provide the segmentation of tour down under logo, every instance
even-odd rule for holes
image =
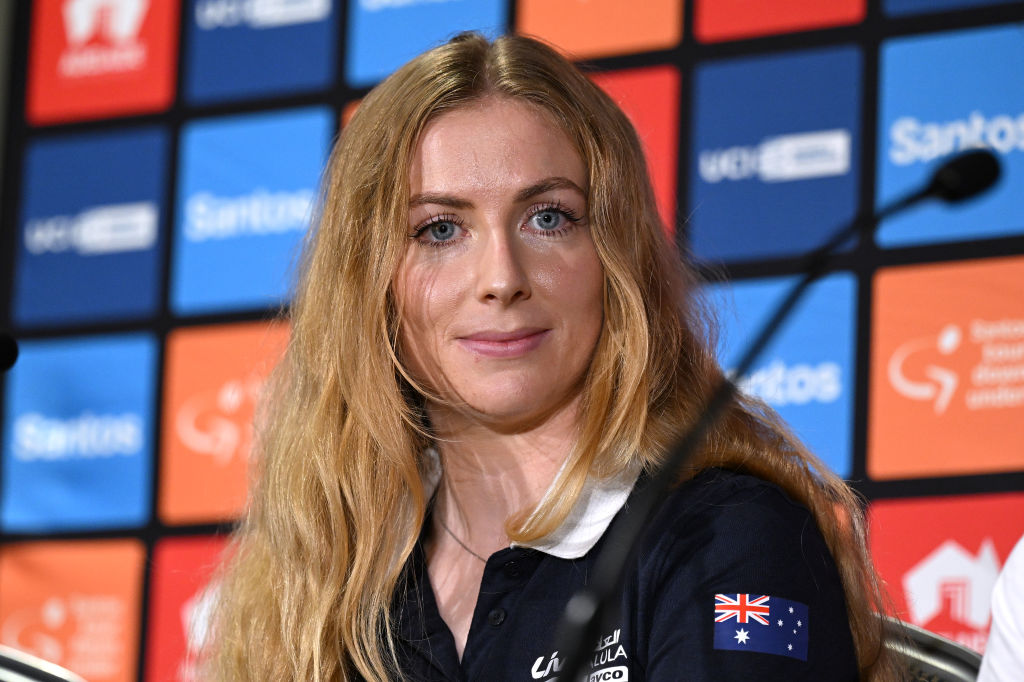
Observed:
[[[881,271],[875,281],[868,452],[868,471],[874,478],[891,478],[978,473],[1020,469],[1024,447],[1024,431],[1020,427],[1024,414],[1024,318],[1019,301],[1024,300],[1024,257],[1013,257],[967,262],[894,268]]]

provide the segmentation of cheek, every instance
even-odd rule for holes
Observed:
[[[440,344],[450,323],[455,306],[454,286],[444,280],[443,274],[436,269],[418,265],[401,268],[395,281],[393,290],[400,317],[401,358],[413,372],[421,378],[437,365]]]
[[[603,268],[595,253],[588,253],[580,257],[559,273],[552,283],[554,290],[560,292],[560,298],[574,321],[578,332],[594,337],[594,342],[603,322],[604,278]],[[587,340],[580,337],[579,341]]]

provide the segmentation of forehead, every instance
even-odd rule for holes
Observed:
[[[566,176],[581,187],[586,187],[586,168],[574,146],[549,113],[531,104],[506,98],[490,97],[441,114],[428,123],[418,142],[410,169],[410,188],[413,194],[428,191],[492,192],[521,187],[551,176]]]

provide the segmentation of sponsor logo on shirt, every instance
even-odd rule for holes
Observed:
[[[585,665],[583,678],[590,682],[603,682],[613,680],[629,680],[628,665],[621,664],[629,659],[625,649],[620,642],[621,628],[617,628],[611,633],[598,638],[592,657]],[[532,679],[551,681],[558,679],[557,675],[562,669],[564,662],[559,657],[559,652],[555,651],[547,656],[540,656],[535,660],[530,672]],[[619,661],[618,665],[608,667],[608,663]],[[585,672],[588,665],[590,672]]]

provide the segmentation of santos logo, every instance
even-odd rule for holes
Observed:
[[[186,203],[185,236],[189,241],[194,242],[293,231],[303,231],[307,226],[314,194],[312,190],[302,189],[296,191],[269,192],[263,189],[258,189],[250,194],[234,197],[220,197],[208,192],[201,192],[190,197]]]
[[[904,166],[919,162],[927,162],[965,149],[987,147],[1004,154],[1017,150],[1024,150],[1024,112],[1015,118],[1009,115],[997,115],[990,118],[978,111],[974,111],[965,119],[957,119],[945,122],[923,122],[913,117],[902,117],[894,121],[890,129],[891,146],[888,157],[896,165]]]
[[[788,366],[781,360],[775,359],[767,366],[753,372],[739,381],[739,387],[743,392],[761,399],[774,407],[790,405],[804,405],[811,402],[832,403],[840,397],[842,391],[841,368],[836,362],[822,362],[815,366],[801,363]]]
[[[158,207],[150,201],[124,204],[115,204],[93,207],[74,216],[59,216],[30,220],[25,227],[24,241],[27,251],[34,255],[65,252],[72,250],[81,255],[100,255],[150,249],[156,241],[158,226]]]
[[[782,182],[843,175],[850,171],[851,135],[846,129],[834,129],[766,138],[757,146],[739,146],[709,151],[702,151],[699,156],[699,175],[705,182],[716,183],[725,180],[745,180],[756,176],[764,182]]]
[[[64,22],[68,46],[59,58],[58,69],[64,77],[76,77],[133,71],[143,68],[146,60],[147,52],[146,46],[137,41],[138,34],[150,4],[150,0],[67,0],[63,8]]]
[[[131,413],[95,415],[86,411],[76,417],[62,419],[49,417],[33,412],[20,415],[14,422],[14,456],[19,461],[49,461],[104,458],[116,456],[131,456],[139,453],[143,445],[143,422],[138,415]]]
[[[986,537],[975,556],[953,540],[947,540],[905,574],[903,583],[912,622],[937,632],[980,651],[984,649],[986,637],[985,632],[989,619],[991,593],[1000,569],[993,541]]]
[[[195,18],[198,28],[205,30],[233,27],[243,24],[257,30],[322,21],[329,16],[331,9],[331,0],[201,0],[195,6]]]

